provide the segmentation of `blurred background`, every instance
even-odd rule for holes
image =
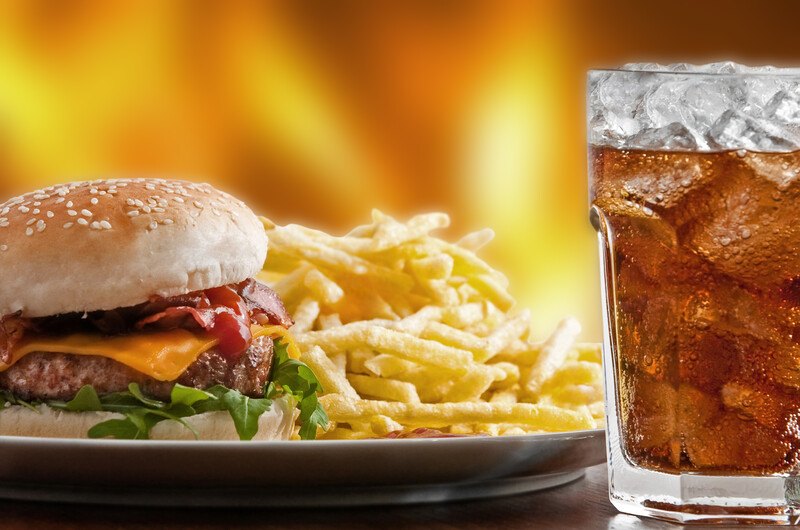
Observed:
[[[38,186],[74,179],[115,176],[167,176],[209,181],[248,200],[255,209],[280,223],[299,222],[339,233],[367,220],[374,207],[401,218],[433,209],[452,214],[451,238],[484,226],[494,227],[498,237],[483,255],[511,278],[513,295],[534,311],[535,334],[545,336],[562,317],[575,314],[584,324],[583,340],[601,339],[599,288],[594,234],[587,220],[584,118],[585,70],[644,60],[705,62],[727,58],[749,63],[800,64],[795,27],[800,3],[774,1],[757,9],[747,2],[618,2],[476,1],[466,0],[225,2],[221,1],[0,1],[0,195],[3,199]]]

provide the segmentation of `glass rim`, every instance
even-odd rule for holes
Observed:
[[[652,69],[648,68],[633,68],[629,67],[607,68],[595,68],[587,70],[587,75],[590,76],[597,74],[652,74],[661,76],[680,77],[738,78],[798,78],[800,81],[800,66],[796,67],[777,67],[769,66],[773,70],[759,71],[733,72],[713,72],[682,70],[671,70],[663,68]]]

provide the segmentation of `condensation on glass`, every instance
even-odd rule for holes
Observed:
[[[800,70],[743,67],[726,63],[695,67],[688,65],[630,65],[622,69],[589,72],[588,117],[591,217],[599,236],[604,287],[609,458],[612,502],[622,511],[689,522],[702,520],[793,523],[798,514],[800,454]]]

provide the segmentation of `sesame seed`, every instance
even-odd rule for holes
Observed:
[[[8,227],[9,225],[10,224],[8,219],[6,218],[0,218],[0,227]]]
[[[68,210],[67,212],[69,216],[73,216],[71,217],[77,216],[77,212],[74,210]]]
[[[30,226],[38,221],[37,220],[36,218],[31,218],[33,219],[28,220],[26,224],[26,226]]]
[[[113,227],[112,226],[109,221],[105,220],[104,220],[100,222],[100,226],[104,229],[109,230]]]
[[[152,222],[151,222],[148,228],[151,230],[153,230],[157,229],[158,225],[158,223],[154,221]]]
[[[29,227],[30,228],[27,228],[25,233],[26,233],[27,236],[32,236],[34,232],[33,228]]]
[[[98,192],[97,188],[91,188],[90,190],[90,194],[94,195],[98,194]]]
[[[36,215],[38,215],[40,213],[40,209],[36,208],[37,209],[34,209],[32,213]]]
[[[126,201],[126,204],[130,206],[134,206],[136,204],[134,200],[130,198],[129,197]]]
[[[92,217],[92,212],[86,209],[83,209],[81,212],[82,215],[86,217]]]
[[[87,220],[83,218],[79,218],[77,221],[79,225],[86,226],[89,224]]]
[[[173,220],[168,218],[169,219],[165,219],[162,221],[164,225],[171,225],[175,222]]]
[[[26,213],[30,212],[30,208],[28,208],[25,206],[21,206],[20,205],[19,210],[21,213]]]
[[[66,203],[66,207],[68,208],[72,208],[74,205],[73,201],[69,201]]]
[[[144,206],[144,204],[141,200],[137,199],[135,199],[134,202],[136,206],[140,207],[140,208]]]
[[[91,228],[96,230],[100,230],[101,229],[101,225],[99,222],[95,221],[91,223]]]
[[[127,212],[127,215],[131,217],[135,217],[140,215],[140,212],[137,210],[134,210]]]
[[[97,205],[99,201],[98,198],[94,197],[96,198],[92,198],[90,202],[94,205]]]
[[[65,229],[68,229],[75,225],[71,222],[68,222],[63,225],[64,230]]]
[[[37,207],[40,206],[41,206],[42,203],[39,201],[37,201],[32,204]]]
[[[198,201],[194,201],[193,204],[196,208],[203,209],[204,207],[202,203]]]
[[[179,197],[173,197],[174,202],[183,203],[185,202],[183,198]]]
[[[46,214],[47,217],[49,218],[53,218],[55,214],[51,211],[47,211]]]
[[[144,205],[143,204],[142,209],[145,213],[151,213],[151,207],[146,205]]]
[[[8,250],[8,245],[2,244],[4,245],[0,245],[0,251],[2,251],[4,252]]]
[[[44,220],[39,220],[36,225],[37,231],[40,232],[44,231],[46,227],[46,224]]]
[[[164,213],[165,211],[165,209],[161,207],[155,207],[154,206],[153,211],[159,213]]]

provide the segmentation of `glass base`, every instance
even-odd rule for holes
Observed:
[[[743,524],[800,525],[800,477],[779,477],[771,476],[757,477],[706,475],[688,473],[677,475],[648,470],[631,465],[618,452],[609,463],[609,487],[611,503],[621,512],[633,515],[651,517],[686,524],[696,523],[709,524]]]

